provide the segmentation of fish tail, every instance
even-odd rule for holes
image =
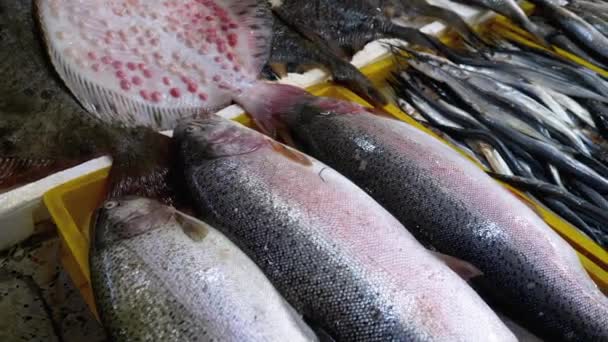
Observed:
[[[333,80],[335,82],[343,85],[350,89],[366,100],[375,105],[381,107],[387,104],[387,100],[383,94],[372,84],[372,82],[355,67],[351,64],[342,60],[335,58],[330,61],[330,67]]]
[[[108,181],[108,190],[106,198],[110,199],[128,196],[135,196],[155,199],[165,204],[181,208],[189,200],[182,195],[188,192],[183,191],[183,175],[178,167],[174,167],[177,163],[175,149],[172,139],[147,128],[135,128],[115,141],[121,141],[111,148],[111,154],[113,162]]]
[[[42,179],[52,174],[69,168],[75,166],[89,158],[76,159],[50,158],[42,158],[22,156],[0,156],[0,192],[9,190],[22,185]]]
[[[313,100],[314,96],[302,89],[294,86],[282,84],[274,84],[258,82],[235,98],[235,101],[243,107],[253,120],[257,127],[269,135],[275,137],[279,128],[285,120],[289,119],[289,115],[300,105]]]

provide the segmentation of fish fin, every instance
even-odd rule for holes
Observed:
[[[268,3],[261,1],[221,1],[209,7],[199,2],[180,2],[177,6],[165,8],[169,3],[158,0],[148,1],[124,1],[105,3],[64,0],[59,7],[57,2],[37,0],[38,16],[53,65],[70,90],[85,108],[95,116],[107,122],[118,121],[129,126],[145,125],[157,129],[172,129],[180,119],[196,117],[206,112],[210,112],[229,103],[233,94],[240,91],[256,79],[269,53],[272,23]],[[158,15],[154,7],[162,7],[168,15]],[[222,30],[219,25],[216,21],[221,21]]]
[[[275,137],[277,129],[281,125],[281,121],[291,113],[299,105],[316,98],[309,93],[295,86],[280,84],[273,84],[260,82],[252,87],[247,91],[235,98],[236,102],[240,104],[251,117],[258,128],[271,137]]]
[[[173,167],[174,163],[172,142],[170,138],[148,129],[139,128],[129,130],[123,142],[113,147],[111,153],[113,162],[109,177],[108,199],[130,196],[137,196],[155,199],[165,204],[174,206],[182,200],[175,191],[176,187],[175,183],[182,179],[176,173],[177,168]]]
[[[288,74],[287,65],[284,63],[270,63],[269,65],[274,74],[279,78],[283,78],[287,76]]]
[[[321,324],[319,324],[317,320],[304,316],[303,319],[307,326],[310,327],[320,342],[336,342],[337,340],[328,332],[323,328]]]
[[[463,280],[468,281],[473,278],[484,275],[477,267],[476,267],[470,263],[455,257],[448,255],[435,251],[430,251],[433,255],[445,264],[453,271],[459,275]]]
[[[326,42],[320,35],[313,31],[309,29],[309,23],[290,20],[288,15],[284,15],[281,9],[276,7],[272,9],[273,14],[284,24],[299,34],[303,37],[315,44],[321,49],[329,52],[341,58],[345,59],[349,57],[347,53],[342,49],[336,45],[331,45]]]
[[[175,218],[182,228],[185,234],[191,239],[196,242],[202,241],[208,234],[210,229],[209,225],[204,222],[186,214],[176,210],[175,214]]]
[[[310,166],[313,164],[311,158],[304,154],[292,148],[290,148],[274,140],[270,140],[271,145],[274,151],[299,164],[306,166]]]
[[[92,158],[72,159],[35,158],[9,156],[5,157],[0,156],[0,192],[9,190],[15,187],[39,180],[52,174],[69,168],[75,166]]]
[[[329,67],[333,81],[345,86],[370,103],[376,106],[383,106],[387,104],[387,99],[369,79],[358,69],[350,63],[337,58],[331,58]]]
[[[409,27],[392,24],[385,27],[385,33],[387,36],[387,38],[396,38],[418,46],[434,50],[438,49],[437,48],[434,41],[429,40],[429,36],[417,29]]]

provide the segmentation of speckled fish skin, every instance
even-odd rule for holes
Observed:
[[[107,201],[99,211],[91,257],[91,277],[98,310],[113,341],[316,341],[316,337],[278,293],[256,265],[228,239],[212,227],[152,200],[141,198],[124,198]]]
[[[290,0],[281,0],[279,1],[271,1],[272,10],[301,33],[309,33],[308,37],[315,37],[324,41],[326,45],[333,48],[338,47],[348,54],[353,54],[360,50],[370,41],[383,38],[397,38],[426,47],[433,48],[432,44],[420,32],[396,25],[380,10],[367,0],[324,0],[312,1]]]
[[[285,120],[297,141],[306,152],[333,167],[364,189],[375,199],[397,217],[422,243],[431,245],[441,252],[455,256],[471,263],[481,270],[491,299],[506,304],[529,329],[550,340],[593,341],[608,339],[608,302],[583,269],[573,249],[550,228],[528,207],[507,190],[492,180],[480,169],[461,155],[436,139],[400,121],[373,115],[362,110],[348,114],[334,114],[310,103],[287,114]]]
[[[415,240],[393,217],[356,186],[333,170],[252,130],[218,117],[179,126],[176,131],[187,182],[194,198],[195,205],[205,219],[220,229],[258,264],[284,297],[305,317],[318,324],[338,341],[513,341],[514,337],[496,316],[465,282]]]

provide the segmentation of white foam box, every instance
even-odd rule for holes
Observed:
[[[51,189],[57,186],[86,174],[102,169],[111,165],[111,157],[101,157],[60,172],[56,173],[37,181],[4,193],[0,194],[0,251],[8,248],[26,239],[33,234],[36,223],[49,219],[49,215],[42,201],[42,196]],[[361,68],[387,57],[390,52],[385,43],[402,44],[404,43],[393,39],[372,42],[354,56],[352,62],[355,66]],[[478,10],[447,0],[429,0],[433,4],[451,9],[456,12],[466,21],[471,24],[476,24],[489,19],[492,15],[487,12]],[[278,82],[305,88],[325,82],[330,76],[321,69],[314,69],[302,74],[291,73]],[[420,29],[427,34],[439,36],[448,28],[441,22],[433,22],[424,26]],[[240,107],[233,105],[222,110],[216,114],[228,118],[235,118],[244,112]],[[165,133],[170,135],[170,131]]]

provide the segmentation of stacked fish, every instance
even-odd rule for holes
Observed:
[[[607,208],[608,172],[606,153],[608,147],[606,125],[608,83],[604,78],[590,70],[536,49],[525,49],[503,42],[506,46],[487,53],[486,59],[453,50],[445,52],[452,60],[425,53],[413,52],[413,58],[407,61],[413,69],[397,73],[392,85],[399,97],[416,109],[426,123],[445,133],[478,161],[501,176],[497,177],[532,192],[546,205],[561,215],[602,246],[608,246],[608,216],[602,211]]]
[[[126,0],[122,1],[38,0],[36,13],[53,67],[80,104],[74,101],[45,66],[31,19],[31,2],[2,1],[0,13],[11,33],[26,40],[5,39],[3,25],[0,43],[12,48],[8,54],[11,97],[0,108],[12,120],[3,127],[12,138],[1,145],[0,180],[19,181],[22,169],[59,167],[90,153],[109,153],[114,157],[108,199],[96,213],[90,257],[92,283],[100,317],[113,340],[248,341],[334,340],[343,341],[513,341],[517,338],[493,310],[500,310],[536,334],[550,340],[591,341],[608,339],[608,301],[584,270],[574,250],[522,202],[455,150],[409,125],[350,102],[312,96],[299,88],[259,81],[257,77],[269,54],[273,23],[270,10],[263,2],[240,0]],[[340,8],[359,21],[338,20],[323,33],[343,46],[356,46],[389,34],[402,34],[422,45],[435,46],[434,42],[415,30],[397,27],[381,17],[361,10],[366,2],[326,1],[343,5],[320,7],[320,1],[302,7],[328,14],[327,25]],[[564,146],[592,160],[595,154],[581,133],[566,134],[557,124],[537,134],[521,120],[511,119],[506,125],[519,134],[534,137],[546,146]],[[243,106],[266,135],[210,113],[232,101]],[[31,158],[24,143],[40,121],[52,131],[53,153],[43,154],[44,146],[37,145]],[[319,24],[312,33],[297,23],[296,8],[274,13],[313,43],[321,44]],[[62,107],[69,109],[69,126],[44,121],[30,104],[59,118]],[[57,92],[57,104],[36,92],[46,86]],[[442,70],[431,55],[420,55],[421,64]],[[104,138],[87,142],[78,124]],[[175,128],[172,141],[153,132],[158,128]],[[603,185],[603,176],[584,169],[586,177]],[[297,150],[271,138],[280,134],[288,137]],[[27,131],[18,127],[18,113],[27,114]],[[71,143],[86,145],[84,151],[64,151]],[[603,100],[603,95],[588,89],[592,100]],[[179,204],[180,211],[158,201]],[[36,157],[50,154],[48,162]],[[36,52],[34,60],[23,57]]]
[[[503,15],[533,35],[537,41],[550,48],[554,45],[581,57],[599,66],[606,66],[608,62],[608,3],[604,0],[530,0],[536,7],[533,18],[528,18],[522,9],[515,0],[457,0],[463,3],[488,9]]]

